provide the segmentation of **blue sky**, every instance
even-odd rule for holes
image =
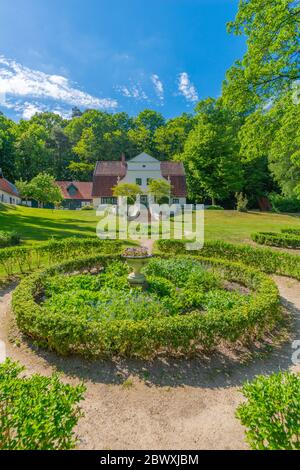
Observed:
[[[226,22],[233,19],[237,10],[238,0],[33,0],[1,0],[0,7],[0,110],[15,119],[28,118],[36,111],[53,110],[67,117],[72,107],[76,105],[82,108],[93,107],[113,112],[125,111],[132,115],[146,108],[157,109],[168,118],[186,111],[192,111],[198,99],[219,95],[226,70],[231,66],[234,61],[242,56],[245,49],[245,39],[226,34]]]

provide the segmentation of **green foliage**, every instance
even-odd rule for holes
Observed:
[[[270,172],[278,186],[282,191],[284,195],[295,198],[297,194],[297,188],[300,183],[300,171],[298,153],[300,138],[300,122],[298,105],[293,102],[291,93],[288,93],[279,100],[272,103],[267,110],[258,110],[247,117],[239,133],[239,139],[241,144],[240,155],[244,162],[256,162],[256,168],[259,161],[267,160]],[[277,187],[273,188],[277,191]]]
[[[295,213],[300,212],[300,200],[299,200],[295,197],[287,197],[276,194],[272,193],[274,194],[269,195],[269,198],[272,205],[273,210],[278,213],[284,212],[291,213]]]
[[[190,197],[198,199],[205,197],[210,197],[214,206],[216,199],[224,199],[242,188],[243,184],[243,172],[239,156],[239,142],[237,137],[241,122],[240,116],[224,107],[221,100],[209,99],[198,104],[196,109],[198,113],[195,127],[190,133],[186,141],[183,154],[179,158],[183,161],[188,174],[187,178]]]
[[[208,206],[204,209],[207,210],[217,210],[215,211],[222,210],[223,212],[224,208],[222,206],[218,205],[211,205],[209,206]]]
[[[52,240],[46,243],[29,247],[15,247],[5,248],[0,250],[0,263],[7,275],[22,273],[34,270],[46,265],[52,265],[62,260],[67,260],[77,256],[81,256],[98,252],[107,253],[117,253],[122,251],[122,242],[115,240],[100,240],[97,238],[73,238],[68,238],[58,241]]]
[[[15,232],[12,232],[0,230],[0,248],[11,247],[9,246],[19,245],[21,240],[21,238],[19,234]]]
[[[283,93],[290,89],[294,81],[300,78],[299,69],[299,30],[300,10],[299,1],[288,0],[240,0],[238,12],[234,21],[228,24],[228,31],[237,35],[245,35],[247,39],[247,50],[242,60],[236,61],[232,68],[227,72],[226,80],[223,91],[227,103],[241,111],[248,110],[259,103],[263,103]]]
[[[26,199],[31,198],[39,202],[41,205],[46,204],[52,204],[57,205],[63,201],[63,196],[59,187],[55,183],[54,177],[45,173],[41,173],[36,176],[28,183],[21,181],[17,182],[16,184],[21,193],[21,196]]]
[[[140,186],[134,183],[119,183],[118,185],[113,188],[113,196],[118,197],[127,197],[130,204],[133,204],[135,201],[137,196],[141,194],[142,194],[142,190]]]
[[[240,404],[237,410],[237,416],[246,428],[247,440],[253,450],[300,450],[300,375],[287,372],[280,372],[269,377],[263,376],[259,376],[251,383],[244,384],[242,391],[247,402]]]
[[[79,210],[86,211],[90,211],[94,210],[94,207],[91,205],[86,205],[80,208],[82,209]]]
[[[83,398],[85,387],[81,385],[75,387],[63,384],[57,375],[46,377],[39,375],[34,375],[30,377],[22,377],[23,367],[7,358],[6,363],[0,364],[0,450],[68,450],[74,448],[76,444],[76,437],[73,430],[82,414],[78,405]]]
[[[233,244],[221,241],[207,241],[202,249],[196,252],[192,252],[202,256],[222,259],[231,261],[233,260],[258,269],[264,272],[287,276],[300,280],[300,256],[277,251],[266,248],[255,248],[249,245]],[[156,245],[161,252],[168,254],[192,254],[186,248],[187,241],[181,240],[157,240]]]
[[[150,291],[143,292],[139,290],[131,291],[128,285],[124,284],[125,276],[122,266],[113,262],[117,257],[109,255],[100,255],[88,258],[76,259],[28,277],[22,281],[15,291],[13,297],[13,308],[19,328],[26,334],[61,354],[75,353],[94,357],[115,355],[146,358],[162,351],[173,353],[193,353],[200,347],[212,348],[222,340],[233,342],[248,337],[259,337],[274,326],[281,317],[278,291],[273,281],[259,272],[241,265],[218,260],[203,258],[154,259],[146,270],[149,275]],[[104,274],[99,274],[100,290],[74,290],[63,294],[58,292],[57,274],[71,273],[75,271],[95,269],[95,265]],[[222,290],[222,279],[239,282],[248,287],[253,294],[247,296]],[[88,285],[80,277],[70,276],[72,289],[77,282],[82,286]],[[51,285],[53,277],[53,299],[46,297],[45,303],[39,301],[52,291]],[[98,286],[97,281],[90,281],[90,276],[87,276],[92,289]],[[221,276],[215,274],[216,270]]]
[[[252,240],[257,243],[272,246],[288,248],[300,248],[300,235],[289,233],[264,232],[263,232],[260,232],[252,234]]]
[[[284,233],[300,236],[300,229],[290,228],[284,228],[286,229],[282,229],[281,232]]]
[[[155,200],[159,203],[160,203],[162,199],[167,198],[167,200],[170,196],[171,192],[171,184],[165,180],[161,179],[155,180],[153,179],[149,182],[148,187],[148,193],[152,196],[153,196]]]

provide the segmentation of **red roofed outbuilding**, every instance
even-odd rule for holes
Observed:
[[[0,201],[1,203],[12,204],[21,204],[21,199],[18,192],[17,188],[3,176],[2,170],[0,168]]]
[[[79,209],[85,206],[93,204],[92,191],[92,182],[65,181],[64,181],[56,181],[56,185],[60,188],[64,199],[62,204],[64,208],[71,209]]]

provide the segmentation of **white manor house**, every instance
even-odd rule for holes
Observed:
[[[92,195],[94,207],[97,207],[104,204],[117,204],[117,198],[113,197],[113,187],[120,183],[134,183],[140,186],[143,192],[140,198],[140,202],[146,205],[150,202],[148,198],[147,192],[149,181],[161,179],[168,181],[171,185],[170,204],[185,204],[187,195],[185,171],[182,162],[164,161],[159,161],[146,153],[142,153],[128,161],[125,160],[125,157],[122,153],[121,160],[117,161],[101,161],[97,162],[93,178]]]

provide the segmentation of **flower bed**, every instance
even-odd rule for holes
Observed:
[[[253,247],[249,245],[233,244],[221,241],[206,241],[204,247],[200,250],[192,252],[186,250],[186,241],[170,239],[171,240],[158,240],[155,246],[160,253],[171,254],[195,254],[206,257],[210,257],[228,260],[242,263],[267,273],[272,273],[292,277],[300,281],[300,256],[273,250],[266,248]]]
[[[146,358],[163,351],[167,353],[192,353],[201,348],[212,348],[222,341],[234,342],[247,337],[259,337],[274,326],[281,317],[278,291],[274,282],[262,273],[238,264],[207,258],[167,257],[152,258],[144,269],[148,283],[147,289],[131,289],[127,281],[128,270],[120,255],[99,255],[65,263],[32,275],[20,283],[13,295],[13,308],[20,329],[27,335],[60,354],[76,353],[94,357],[119,355]],[[224,286],[225,281],[240,283],[248,288],[249,294],[227,291]],[[98,271],[96,275],[85,274],[87,270]]]
[[[255,233],[251,235],[252,240],[259,244],[278,247],[291,248],[297,249],[300,248],[300,235],[293,233],[295,232],[287,232],[280,233],[270,232],[261,232]]]

